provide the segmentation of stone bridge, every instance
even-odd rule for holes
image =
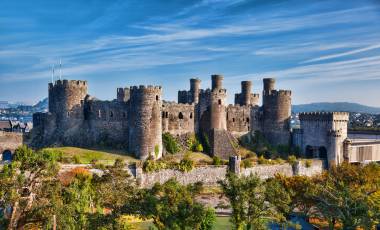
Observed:
[[[12,156],[16,148],[22,145],[24,141],[24,136],[22,133],[8,132],[0,131],[0,161],[8,161],[12,159]]]

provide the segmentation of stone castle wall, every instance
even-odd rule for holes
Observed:
[[[175,136],[179,136],[190,133],[195,133],[195,104],[180,104],[173,102],[164,102],[162,106],[162,128],[163,132],[168,132]]]
[[[239,136],[239,135],[243,135],[249,132],[251,128],[250,129],[251,121],[250,123],[251,117],[251,106],[230,105],[227,108],[227,130],[232,133]]]
[[[3,154],[5,151],[9,151],[13,154],[16,148],[17,148],[23,144],[24,142],[24,134],[22,133],[8,132],[0,131],[0,162],[2,159]]]
[[[151,187],[156,183],[163,183],[172,178],[176,178],[181,184],[192,184],[197,182],[201,182],[208,186],[215,186],[219,180],[224,180],[229,166],[203,166],[201,167],[197,167],[189,172],[183,172],[172,169],[168,169],[157,171],[158,172],[146,173],[142,172],[141,168],[138,170],[131,170],[139,181],[142,187]],[[253,167],[240,169],[240,175],[247,176],[256,174],[262,179],[266,179],[274,177],[277,174],[281,174],[287,176],[303,175],[308,176],[314,176],[322,173],[324,169],[324,162],[320,160],[313,160],[310,167],[306,167],[304,162],[300,162],[293,167],[289,164],[271,165],[257,165]]]

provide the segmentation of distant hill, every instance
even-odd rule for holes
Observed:
[[[294,105],[292,106],[292,110],[294,113],[305,112],[324,111],[328,112],[335,111],[354,112],[363,113],[376,114],[380,114],[380,108],[376,107],[372,107],[363,105],[357,103],[341,102],[330,103],[326,102],[322,102],[320,103],[314,103],[306,104]]]
[[[33,106],[34,110],[37,111],[46,111],[48,108],[48,98],[44,98],[44,99],[40,101],[34,105]]]

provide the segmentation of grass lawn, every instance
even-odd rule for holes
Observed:
[[[229,221],[229,217],[217,217],[213,229],[216,230],[228,230],[232,229],[232,226],[230,222]],[[148,230],[149,228],[154,226],[151,221],[144,221],[146,222],[139,223],[137,227],[142,230]],[[153,229],[155,229],[154,227]]]
[[[113,164],[116,159],[120,158],[128,162],[138,162],[139,160],[130,155],[129,155],[121,150],[95,149],[88,149],[73,147],[56,147],[54,148],[45,148],[48,150],[59,151],[63,153],[63,158],[72,158],[76,155],[78,160],[79,158],[79,162],[83,164],[87,164],[91,162],[92,160],[96,160],[100,163],[105,164]]]

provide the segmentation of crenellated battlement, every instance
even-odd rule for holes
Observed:
[[[146,86],[145,85],[141,85],[139,86],[131,86],[130,89],[131,94],[142,93],[155,94],[159,94],[159,96],[162,92],[162,87],[160,86],[154,86],[150,85]]]
[[[263,96],[272,97],[270,96],[274,97],[283,96],[291,97],[292,95],[292,91],[290,90],[273,90],[271,91],[263,91]]]
[[[345,112],[308,112],[306,113],[301,113],[299,114],[299,118],[302,122],[302,120],[323,121],[344,121],[344,122],[348,121],[349,117],[349,113]]]
[[[328,133],[329,136],[334,137],[342,137],[342,131],[340,130],[329,130]]]

